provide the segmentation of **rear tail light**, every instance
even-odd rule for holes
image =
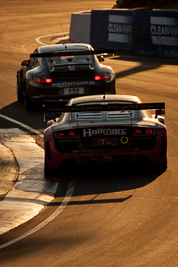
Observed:
[[[78,136],[74,131],[71,131],[67,132],[59,132],[55,133],[55,138],[59,139],[57,138],[62,138],[65,137],[63,138],[72,137],[77,137]]]
[[[148,129],[144,132],[147,134],[152,134],[153,132],[153,130],[152,129]]]
[[[138,135],[143,134],[153,134],[153,129],[146,129],[142,128],[144,129],[135,129],[134,134]]]
[[[63,133],[59,133],[58,136],[61,137],[65,136],[65,134]]]
[[[37,78],[33,78],[33,82],[38,83],[46,83],[47,84],[52,83],[52,79],[51,78],[43,77],[35,77]]]
[[[108,74],[106,75],[96,75],[95,77],[95,81],[97,81],[109,79],[109,75]]]
[[[135,134],[140,134],[142,131],[140,129],[136,129],[135,132]]]
[[[75,136],[75,132],[69,132],[69,134],[68,132],[69,136]]]

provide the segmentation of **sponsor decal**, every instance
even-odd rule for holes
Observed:
[[[126,135],[127,133],[127,129],[110,128],[96,128],[92,129],[90,128],[88,129],[83,129],[83,137],[90,137],[100,135]]]
[[[129,139],[128,138],[127,136],[122,136],[120,140],[122,144],[127,144]]]
[[[127,43],[132,43],[132,20],[133,20],[131,16],[110,15],[109,15],[108,32],[108,41],[114,42]]]
[[[66,81],[62,82],[52,83],[52,86],[55,87],[63,88],[67,87],[76,86],[91,85],[94,85],[95,83],[95,81],[77,81],[67,82]]]
[[[150,32],[152,37],[152,43],[155,45],[160,45],[177,46],[178,44],[178,20],[177,18],[161,17],[151,17],[150,20],[150,24],[151,24],[150,28]]]

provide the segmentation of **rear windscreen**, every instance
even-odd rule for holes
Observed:
[[[46,59],[48,63],[51,67],[67,65],[91,65],[93,68],[94,64],[94,56],[92,55],[72,55],[68,56],[62,56],[47,58]]]

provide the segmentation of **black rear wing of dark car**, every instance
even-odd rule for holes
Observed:
[[[64,51],[60,52],[58,51],[54,52],[38,53],[34,53],[30,54],[30,58],[35,58],[50,57],[67,56],[73,56],[82,55],[86,55],[103,54],[114,54],[114,50],[112,49],[106,49],[104,50],[84,50],[68,51]]]
[[[71,106],[59,107],[59,104],[58,104],[51,106],[51,103],[47,103],[43,105],[43,109],[45,117],[45,119],[54,119],[62,113],[81,112],[88,112],[107,111],[111,111],[132,110],[156,110],[155,117],[159,115],[164,115],[165,113],[165,102],[147,103],[133,103],[125,104],[120,103],[118,104],[106,102],[101,102],[103,103],[95,104],[89,104],[82,103],[82,105],[75,105]]]

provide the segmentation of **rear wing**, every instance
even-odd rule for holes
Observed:
[[[45,119],[53,119],[60,115],[61,113],[82,112],[87,112],[106,111],[110,111],[131,110],[156,110],[155,118],[159,115],[164,115],[165,113],[165,102],[149,103],[141,103],[121,104],[122,103],[117,104],[113,104],[106,102],[102,102],[102,104],[88,105],[84,103],[82,103],[82,105],[67,106],[63,107],[59,107],[59,104],[55,106],[50,106],[50,102],[43,105],[43,107],[44,115]]]
[[[49,52],[45,53],[34,53],[30,54],[30,58],[35,58],[50,57],[67,56],[83,55],[87,55],[102,54],[114,54],[114,50],[112,49],[106,49],[104,50],[86,50],[78,51],[80,50],[74,51],[69,51],[57,52],[59,51],[48,53]]]

